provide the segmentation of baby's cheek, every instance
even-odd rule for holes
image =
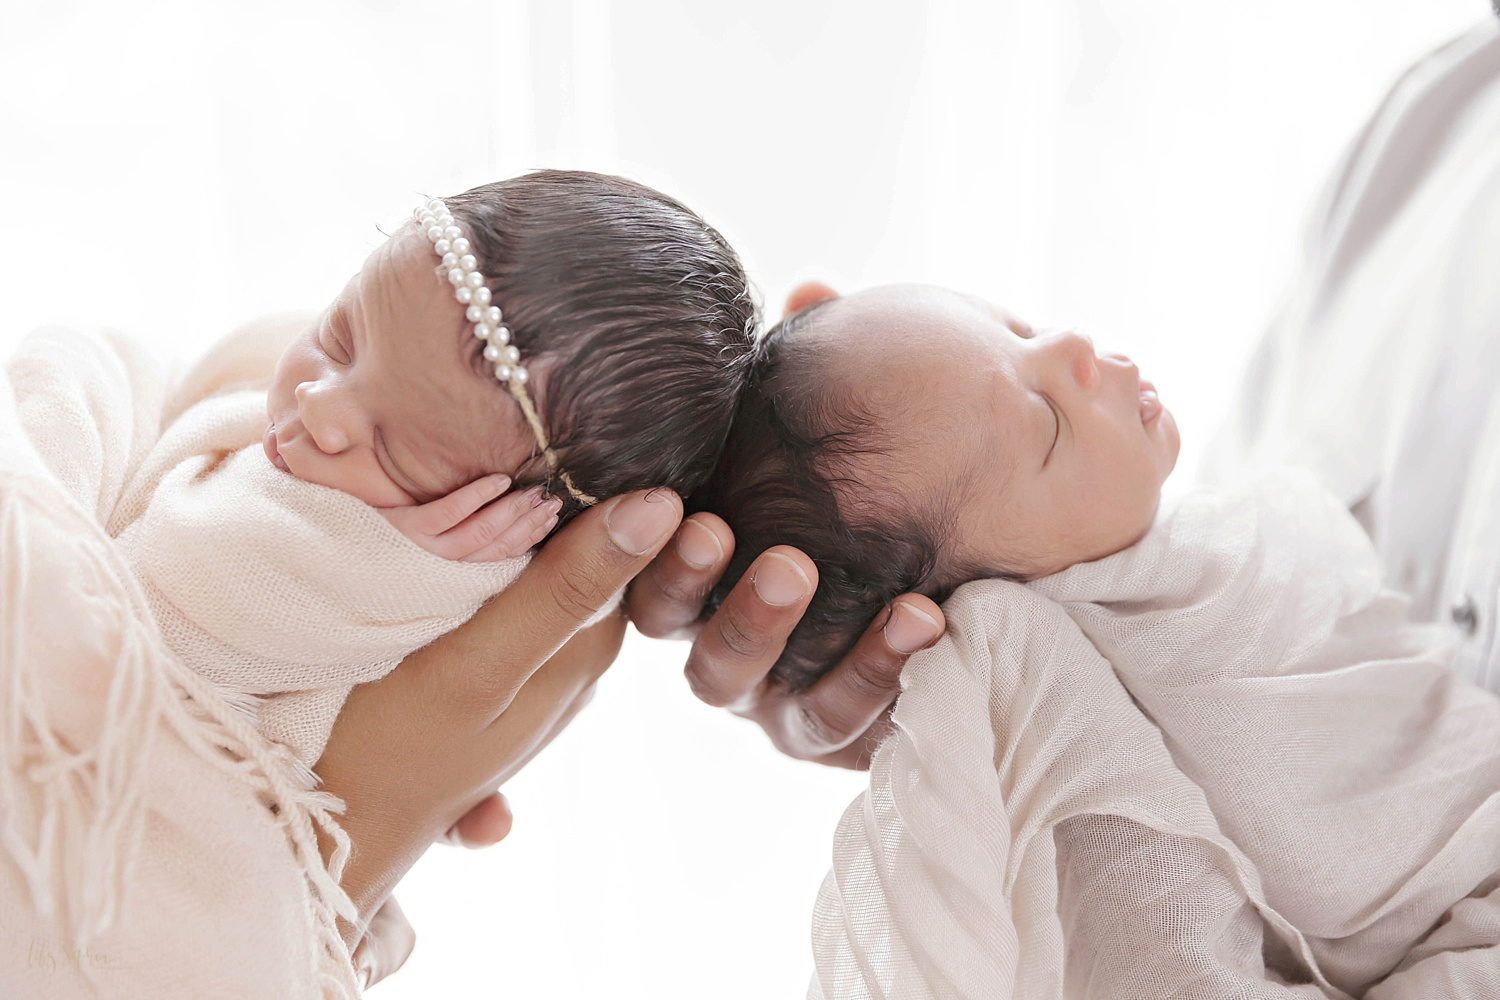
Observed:
[[[345,455],[306,471],[306,480],[353,496],[372,507],[381,508],[414,506],[419,502],[391,479],[372,456]]]

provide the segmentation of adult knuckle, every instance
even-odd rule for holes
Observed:
[[[722,646],[730,656],[739,659],[749,659],[761,653],[764,648],[764,641],[745,614],[726,604],[720,610],[715,620],[717,632]]]
[[[713,707],[720,708],[725,707],[733,701],[733,697],[721,683],[710,667],[701,660],[691,657],[684,669],[684,675],[691,691],[698,700]]]
[[[551,588],[551,596],[560,611],[564,614],[581,622],[592,616],[598,609],[601,602],[595,590],[590,584],[588,574],[575,567],[567,567],[553,576]]]
[[[846,741],[846,735],[838,725],[830,720],[816,706],[803,701],[796,701],[793,715],[795,735],[789,734],[801,750],[800,755],[805,757],[825,753],[838,748]]]
[[[845,681],[852,694],[863,700],[872,700],[890,696],[893,692],[893,687],[899,683],[900,663],[881,656],[856,651],[846,662]]]
[[[668,575],[654,581],[658,592],[671,603],[686,606],[696,606],[701,605],[709,587],[701,582],[686,581],[676,576]]]

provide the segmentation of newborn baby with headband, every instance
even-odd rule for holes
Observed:
[[[687,494],[707,477],[726,433],[751,354],[758,313],[742,265],[723,237],[680,203],[632,181],[589,173],[546,170],[426,202],[374,252],[317,320],[284,350],[269,389],[223,392],[196,403],[154,436],[163,410],[145,404],[118,500],[99,516],[135,568],[162,633],[175,652],[253,714],[264,736],[286,745],[308,766],[317,760],[348,690],[389,671],[411,652],[464,621],[520,572],[532,547],[573,514],[621,493],[660,485]],[[40,387],[80,355],[74,342],[32,341],[18,360],[29,384]],[[113,362],[131,350],[110,339],[87,349]]]
[[[724,516],[738,544],[710,611],[767,546],[794,544],[815,561],[819,580],[773,674],[794,688],[810,686],[899,594],[918,591],[945,603],[949,634],[906,667],[891,735],[873,756],[870,791],[846,811],[814,919],[818,985],[836,996],[1478,996],[1452,984],[1493,983],[1500,957],[1500,699],[1457,678],[1446,631],[1409,621],[1407,597],[1384,589],[1376,552],[1353,517],[1304,472],[1285,469],[1233,493],[1198,489],[1161,499],[1180,447],[1176,421],[1132,362],[1071,331],[1040,332],[987,301],[938,288],[899,285],[826,300],[786,320],[762,339],[718,469],[691,505]]]

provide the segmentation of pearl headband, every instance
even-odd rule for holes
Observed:
[[[477,269],[477,261],[468,239],[464,238],[453,216],[440,199],[432,199],[414,211],[414,216],[440,258],[457,301],[467,306],[466,319],[474,324],[473,335],[486,343],[482,355],[493,364],[496,379],[505,384],[517,401],[535,436],[537,443],[551,470],[563,483],[571,495],[585,506],[596,504],[598,499],[577,488],[566,471],[562,470],[556,455],[550,446],[540,420],[525,388],[529,373],[520,363],[519,349],[511,342],[511,331],[504,325],[501,308],[491,302],[492,296],[484,277]]]

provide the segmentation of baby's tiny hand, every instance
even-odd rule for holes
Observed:
[[[376,508],[390,523],[424,549],[445,558],[461,561],[497,561],[520,555],[542,540],[557,523],[561,502],[560,498],[545,498],[542,486],[507,495],[495,502],[512,482],[509,476],[498,474],[480,478],[441,498],[419,506]]]

